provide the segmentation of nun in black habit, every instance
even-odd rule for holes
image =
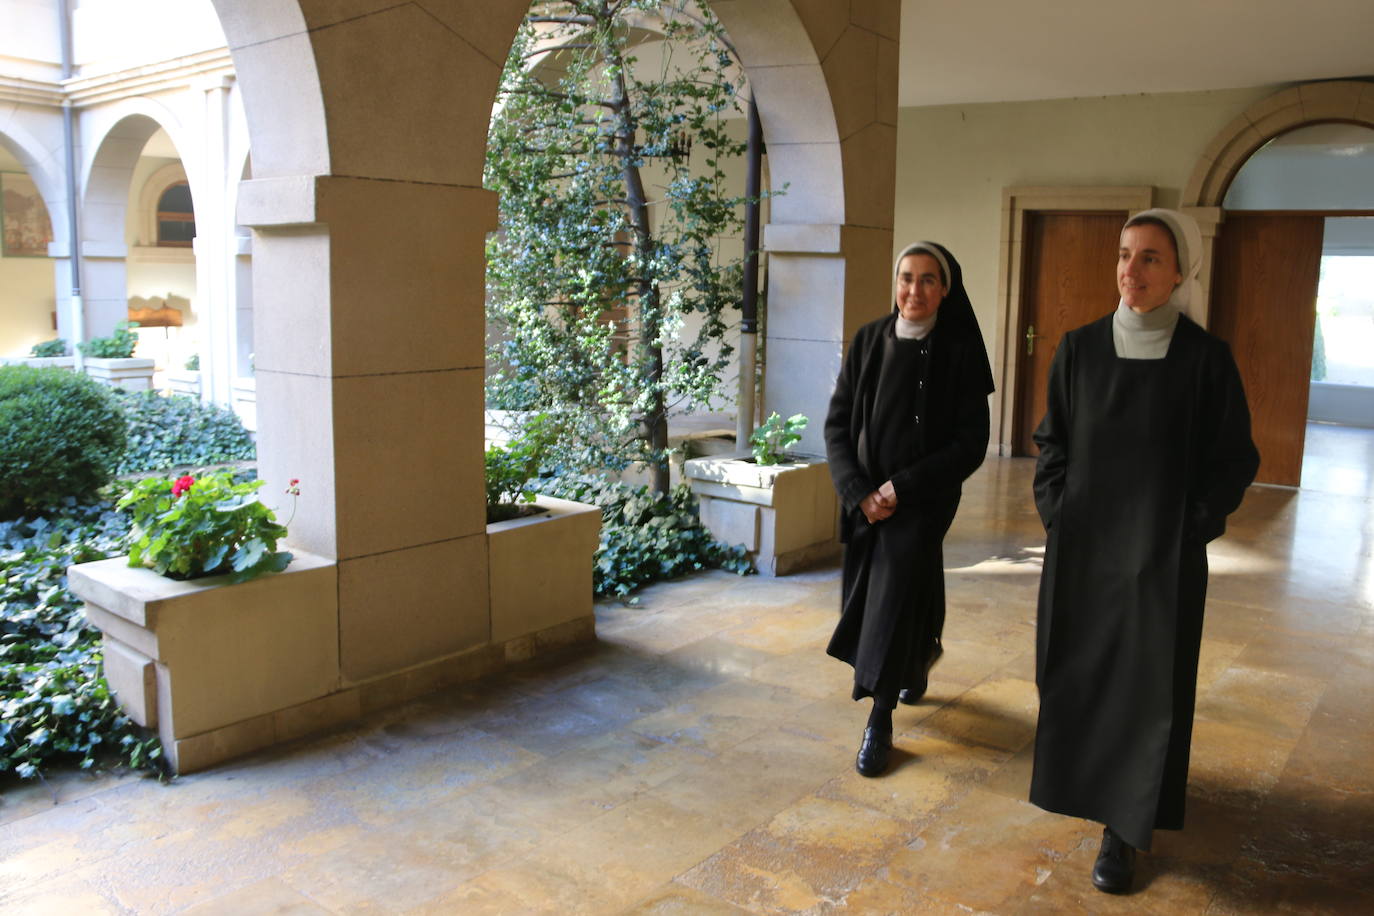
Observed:
[[[1150,849],[1153,829],[1182,829],[1207,574],[1206,543],[1224,533],[1226,516],[1237,508],[1259,465],[1242,382],[1227,345],[1180,313],[1197,291],[1202,236],[1191,217],[1169,210],[1147,210],[1129,220],[1122,231],[1117,271],[1121,301],[1115,312],[1065,335],[1051,364],[1046,415],[1033,436],[1040,448],[1033,493],[1048,536],[1038,607],[1037,670],[1040,704],[1030,801],[1047,810],[1104,823],[1102,846],[1091,876],[1095,887],[1114,894],[1130,890],[1136,849]]]
[[[854,667],[853,699],[874,698],[855,766],[864,776],[879,776],[887,767],[891,746],[893,710],[898,702],[916,704],[925,692],[929,669],[942,653],[941,638],[945,613],[942,543],[960,501],[962,482],[983,463],[989,436],[988,397],[994,386],[985,346],[956,261],[944,246],[922,241],[903,249],[894,266],[895,300],[892,314],[861,327],[850,346],[830,403],[824,429],[829,465],[842,508],[841,538],[845,543],[841,616],[827,652]]]

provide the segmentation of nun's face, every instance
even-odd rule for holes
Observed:
[[[939,264],[933,256],[922,253],[917,253],[904,256],[898,266],[896,299],[900,315],[910,321],[924,321],[934,315],[948,291],[942,281]]]
[[[1182,280],[1174,244],[1168,233],[1156,225],[1146,223],[1124,229],[1121,236],[1117,275],[1120,296],[1127,306],[1139,313],[1150,312],[1167,302],[1174,290]]]

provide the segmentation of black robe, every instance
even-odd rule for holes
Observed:
[[[943,541],[959,503],[962,483],[983,462],[989,437],[988,394],[991,390],[991,374],[982,340],[960,285],[959,297],[947,315],[943,304],[934,328],[923,342],[895,339],[895,313],[861,328],[850,347],[831,400],[824,430],[829,466],[841,504],[841,538],[845,543],[841,616],[827,652],[855,667],[854,698],[878,694],[894,700],[898,690],[918,682],[944,624]],[[899,502],[892,517],[871,525],[858,507],[862,500],[890,478]]]
[[[1152,829],[1182,828],[1207,572],[1206,543],[1224,533],[1226,516],[1238,506],[1259,465],[1241,380],[1227,345],[1181,315],[1164,359],[1118,359],[1109,315],[1064,336],[1050,369],[1047,413],[1034,436],[1040,450],[1034,487],[1037,507],[1048,534],[1038,607],[1037,670],[1040,706],[1030,800],[1044,809],[1105,823],[1136,848],[1149,849]]]

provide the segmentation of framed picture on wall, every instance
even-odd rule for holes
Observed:
[[[48,245],[53,238],[51,223],[47,209],[31,178],[26,173],[0,172],[0,252],[5,257],[48,257]]]

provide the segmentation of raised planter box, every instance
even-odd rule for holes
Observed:
[[[85,372],[90,377],[101,384],[133,391],[151,390],[153,386],[154,359],[136,357],[124,358],[107,358],[85,357],[84,362]]]
[[[34,368],[61,368],[69,370],[74,370],[74,356],[62,356],[60,357],[28,357],[6,358],[2,362],[6,365],[22,365]]]
[[[747,453],[730,456],[697,458],[685,461],[682,473],[699,499],[701,520],[717,539],[732,545],[744,544],[761,575],[784,576],[839,553],[837,533],[838,504],[825,460],[799,457],[790,463],[768,466],[757,465]]]
[[[541,495],[534,504],[547,511],[533,516],[488,524],[487,528],[492,644],[505,644],[507,657],[524,653],[521,640],[534,639],[538,633],[560,628],[557,632],[580,631],[589,639],[594,636],[592,559],[599,542],[601,513],[598,507]],[[536,647],[530,646],[528,654],[533,654]]]
[[[170,369],[165,372],[165,383],[171,394],[187,396],[197,399],[201,398],[202,386],[202,376],[200,371],[194,370],[180,369],[174,370]]]
[[[176,773],[192,772],[249,751],[298,736],[338,717],[341,712],[315,702],[340,689],[336,563],[298,550],[286,571],[231,585],[225,575],[181,582],[129,564],[125,556],[69,567],[69,589],[85,601],[87,619],[102,630],[105,676],[124,710],[140,725],[158,730],[168,762]]]

